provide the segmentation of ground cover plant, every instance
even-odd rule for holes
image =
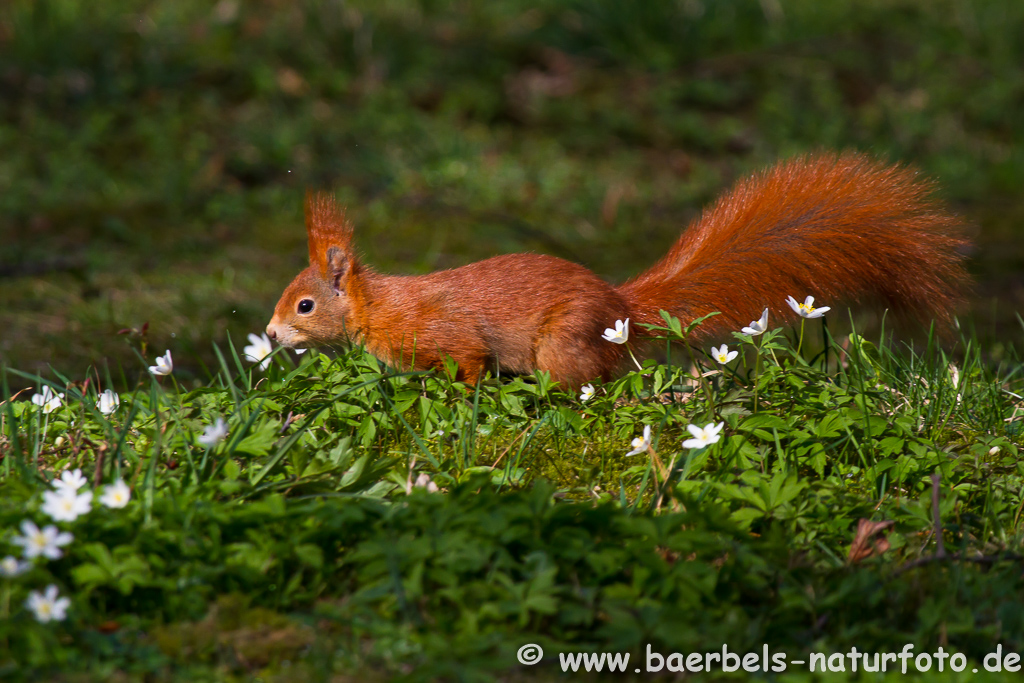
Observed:
[[[643,668],[653,652],[773,652],[806,659],[810,652],[958,652],[969,665],[944,679],[1003,680],[1021,673],[985,671],[987,653],[1020,653],[1022,644],[1021,512],[1019,323],[1024,122],[1024,5],[1017,0],[644,0],[245,0],[9,0],[0,9],[0,680],[181,681],[562,680],[560,654],[628,652]],[[510,251],[550,252],[620,282],[658,259],[690,218],[738,177],[788,156],[823,149],[853,149],[917,167],[936,180],[938,194],[977,227],[970,263],[979,280],[957,328],[940,341],[917,329],[913,347],[884,339],[882,311],[865,307],[852,337],[847,313],[833,302],[824,319],[792,327],[772,318],[765,333],[686,351],[686,320],[629,335],[664,334],[654,360],[608,385],[566,393],[542,376],[460,385],[444,373],[413,374],[384,366],[359,350],[266,356],[261,331],[282,288],[306,258],[300,201],[307,188],[331,190],[348,206],[368,261],[390,272],[427,272]],[[784,680],[903,679],[902,673],[854,673],[849,658],[842,673],[808,675],[805,665],[757,675]],[[546,653],[535,666],[519,665],[519,649],[534,643]]]
[[[555,677],[558,652],[654,652],[759,651],[762,645],[796,660],[810,652],[897,651],[907,642],[921,652],[960,652],[974,668],[999,644],[1009,653],[1024,647],[1019,546],[1024,499],[1018,455],[1020,399],[1016,370],[986,367],[970,345],[956,361],[934,346],[898,353],[854,334],[838,344],[824,330],[814,357],[805,355],[813,334],[768,326],[769,332],[735,336],[733,351],[719,348],[675,365],[650,361],[616,382],[565,395],[543,377],[491,379],[467,387],[440,373],[397,373],[356,348],[342,355],[267,353],[261,344],[218,351],[222,366],[206,386],[190,390],[175,386],[173,357],[153,366],[131,393],[104,394],[110,379],[96,376],[43,381],[4,400],[0,523],[4,527],[3,672],[16,680],[79,671],[83,676],[167,680],[226,679],[321,680],[407,677],[412,680],[516,680],[518,647],[535,642],[549,655],[529,676]],[[51,536],[37,541],[42,556],[16,552],[34,532],[26,520]],[[664,339],[686,340],[687,328],[667,317]],[[29,377],[9,370],[6,387],[21,387]]]

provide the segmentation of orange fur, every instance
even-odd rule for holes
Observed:
[[[327,259],[327,250],[332,246],[337,246],[346,251],[351,251],[353,229],[346,217],[344,209],[339,208],[333,196],[327,194],[307,192],[306,199],[306,222],[310,263],[316,266],[319,273],[325,278],[328,272]]]
[[[384,276],[361,264],[352,247],[352,228],[333,199],[325,195],[307,196],[307,224],[311,264],[284,291],[267,330],[284,346],[303,347],[359,341],[373,354],[400,368],[438,368],[448,355],[458,362],[462,378],[473,380],[488,369],[520,374],[545,369],[556,380],[574,388],[591,379],[609,379],[624,361],[625,347],[605,341],[600,334],[620,319],[630,318],[634,336],[636,323],[661,323],[659,311],[665,309],[686,323],[713,310],[722,312],[696,330],[697,342],[737,329],[759,317],[764,307],[796,317],[784,304],[786,297],[816,296],[820,305],[874,296],[901,312],[948,321],[967,279],[958,250],[964,245],[960,222],[930,198],[930,185],[903,167],[882,165],[857,154],[804,156],[742,181],[696,221],[654,267],[616,288],[579,265],[550,256],[530,254],[503,255],[461,267],[420,276]]]
[[[899,313],[949,322],[968,279],[957,250],[963,247],[962,223],[930,198],[931,186],[906,167],[882,165],[861,155],[800,157],[744,180],[701,215],[657,264],[620,287],[637,322],[661,324],[659,310],[666,309],[686,323],[713,311],[721,312],[695,331],[695,342],[750,323],[767,306],[775,315],[795,316],[784,301],[788,295],[802,301],[807,294],[815,296],[819,305],[875,297]]]

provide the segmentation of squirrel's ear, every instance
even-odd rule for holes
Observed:
[[[340,295],[345,293],[345,281],[350,269],[349,257],[341,247],[329,247],[326,253],[327,276],[331,281],[335,293]]]
[[[333,196],[327,193],[316,193],[308,192],[306,198],[306,223],[309,246],[310,264],[318,269],[320,275],[326,280],[337,280],[336,268],[330,263],[331,259],[328,254],[335,249],[345,261],[344,265],[346,272],[349,266],[347,257],[351,250],[352,226],[347,220],[344,212],[337,204]]]

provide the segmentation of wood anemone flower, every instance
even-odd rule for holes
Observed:
[[[243,348],[243,352],[247,359],[252,362],[259,363],[260,370],[265,371],[269,365],[271,361],[269,357],[273,349],[270,341],[265,332],[261,337],[251,333],[247,336],[251,343]]]
[[[751,322],[748,327],[742,328],[741,332],[753,336],[760,335],[766,331],[768,323],[768,308],[765,308],[760,319],[756,321]]]
[[[72,494],[76,492],[88,483],[87,480],[82,473],[81,469],[77,468],[73,470],[64,470],[59,477],[52,480],[51,484],[56,491],[70,491]]]
[[[22,536],[16,536],[11,540],[14,544],[22,546],[25,559],[31,559],[41,556],[51,559],[58,559],[64,554],[59,548],[68,544],[73,540],[73,536],[68,532],[59,532],[56,526],[48,525],[41,530],[30,520],[24,520],[21,525]]]
[[[98,410],[104,415],[109,415],[115,411],[116,411],[119,406],[119,397],[117,393],[109,389],[102,392],[96,405]]]
[[[707,424],[703,429],[693,424],[688,425],[687,429],[694,438],[684,441],[682,446],[689,449],[702,448],[715,443],[721,439],[720,433],[724,426],[724,422],[721,422],[716,425],[712,423]]]
[[[61,393],[56,393],[48,386],[44,385],[39,393],[34,394],[31,398],[31,402],[36,405],[41,407],[44,414],[48,414],[60,407],[65,394]]]
[[[105,487],[103,496],[100,498],[100,502],[106,507],[114,509],[124,508],[130,500],[131,496],[130,489],[123,479],[119,479],[112,484]]]
[[[73,522],[80,516],[87,514],[91,511],[91,506],[93,495],[93,491],[86,491],[79,494],[76,489],[68,488],[63,488],[52,491],[44,491],[43,496],[43,503],[40,510],[55,521],[60,522]]]
[[[70,599],[66,597],[58,597],[58,587],[51,583],[42,594],[37,591],[31,591],[25,604],[39,622],[44,623],[51,621],[63,621],[66,617],[66,612],[70,604]]]
[[[212,447],[225,439],[229,432],[226,422],[222,418],[218,417],[214,424],[207,426],[202,435],[197,438],[198,443],[207,447]]]
[[[719,349],[712,346],[711,351],[712,357],[720,364],[724,365],[730,362],[737,357],[738,353],[737,351],[729,351],[727,345],[723,343]]]
[[[9,555],[0,560],[0,576],[7,578],[13,578],[27,571],[32,566],[31,562],[19,560]]]
[[[615,324],[615,328],[607,328],[602,336],[607,341],[618,344],[623,344],[627,342],[629,337],[629,318],[624,320],[617,320]]]
[[[171,352],[167,349],[165,355],[156,359],[156,365],[149,367],[149,372],[154,375],[163,376],[170,375],[173,371],[173,361],[171,356]]]
[[[797,302],[794,297],[790,296],[786,299],[789,306],[803,318],[810,319],[819,318],[823,316],[825,312],[829,311],[830,307],[813,308],[814,296],[807,296],[802,304]]]
[[[644,428],[643,437],[636,437],[631,444],[634,449],[625,455],[629,456],[636,455],[650,449],[651,445],[651,427],[647,424]]]

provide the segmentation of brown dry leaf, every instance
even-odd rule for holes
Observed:
[[[874,555],[880,555],[889,549],[890,545],[883,533],[895,524],[892,520],[886,520],[877,522],[862,518],[858,523],[858,528],[847,558],[849,564],[856,564]]]

